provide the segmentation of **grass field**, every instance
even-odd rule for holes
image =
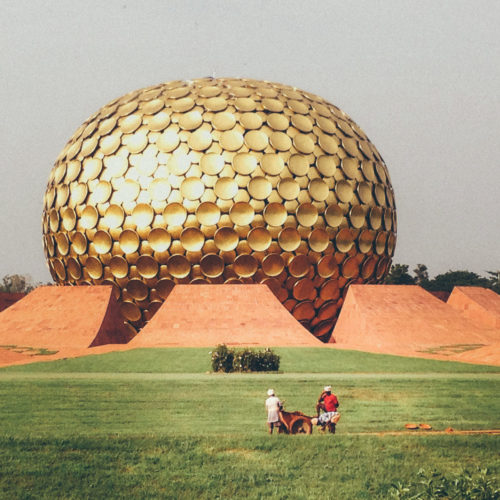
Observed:
[[[146,349],[0,369],[0,494],[2,498],[249,498],[390,498],[391,483],[413,479],[420,467],[445,473],[458,472],[464,467],[488,467],[496,475],[500,469],[498,458],[500,435],[433,435],[420,431],[407,435],[361,435],[365,432],[402,429],[406,422],[427,422],[437,429],[488,429],[500,427],[499,368],[325,349],[277,349],[282,357],[281,374],[210,374],[208,349]],[[264,404],[266,390],[272,386],[288,408],[311,414],[317,397],[326,383],[332,384],[341,404],[342,418],[336,435],[323,435],[315,431],[312,436],[266,435]]]

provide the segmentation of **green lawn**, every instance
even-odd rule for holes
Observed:
[[[256,498],[390,498],[390,483],[412,480],[420,467],[445,473],[458,472],[464,467],[488,467],[496,475],[500,469],[498,458],[500,436],[485,435],[433,435],[420,431],[404,436],[362,436],[362,432],[403,429],[405,422],[428,422],[436,429],[484,429],[500,427],[499,368],[325,349],[278,349],[282,357],[282,374],[210,374],[208,349],[141,349],[139,350],[0,369],[0,497],[5,498]],[[336,435],[323,435],[317,432],[310,436],[266,435],[264,404],[267,389],[272,386],[290,410],[298,409],[310,414],[324,384],[332,384],[341,404],[342,418]]]

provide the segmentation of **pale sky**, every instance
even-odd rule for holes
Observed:
[[[319,95],[344,110],[365,131],[385,159],[395,190],[398,221],[398,237],[394,262],[428,265],[431,276],[450,270],[466,269],[479,273],[500,269],[500,169],[498,149],[500,134],[500,2],[496,0],[362,0],[358,1],[256,0],[200,0],[100,1],[0,0],[0,97],[1,107],[0,134],[0,277],[11,273],[30,274],[35,281],[50,281],[41,244],[42,200],[50,170],[61,149],[80,124],[109,101],[135,89],[177,79],[192,79],[206,76],[259,78],[292,85]]]

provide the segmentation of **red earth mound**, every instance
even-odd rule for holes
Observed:
[[[322,346],[321,342],[292,317],[266,285],[255,284],[245,285],[176,285],[167,299],[144,329],[129,343],[130,347],[177,346],[194,347],[212,347],[219,344],[250,346]]]
[[[124,326],[117,302],[110,286],[83,286],[73,287],[47,286],[37,288],[25,297],[11,306],[0,314],[0,346],[11,345],[24,347],[53,349],[81,349],[106,344],[127,343],[132,336]]]
[[[477,325],[450,306],[417,286],[389,285],[352,285],[349,289],[331,340],[337,347],[374,352],[407,356],[414,356],[492,364],[500,364],[500,356],[496,355],[492,346],[498,342],[500,330]],[[489,345],[486,358],[481,360],[480,350]],[[477,349],[477,360],[473,353]]]
[[[500,329],[500,296],[492,290],[479,287],[454,287],[453,291],[448,299],[447,304],[460,312],[471,321],[479,326]],[[498,339],[500,342],[500,333]]]

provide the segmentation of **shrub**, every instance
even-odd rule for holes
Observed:
[[[212,364],[212,368],[214,372],[234,372],[232,371],[245,372],[278,371],[280,363],[280,357],[267,347],[264,351],[256,351],[249,349],[245,349],[238,351],[229,349],[223,344],[218,346],[211,354]]]
[[[217,346],[215,350],[211,353],[212,369],[215,372],[223,372],[228,373],[233,371],[234,350],[229,350],[225,344],[222,344]]]
[[[429,473],[422,469],[418,470],[417,479],[406,484],[400,482],[393,484],[391,493],[393,497],[400,499],[437,499],[441,498],[481,500],[496,500],[500,499],[500,491],[496,479],[492,477],[488,469],[478,469],[475,473],[465,470],[460,473],[456,473],[451,477],[446,477],[442,473],[435,471]]]

